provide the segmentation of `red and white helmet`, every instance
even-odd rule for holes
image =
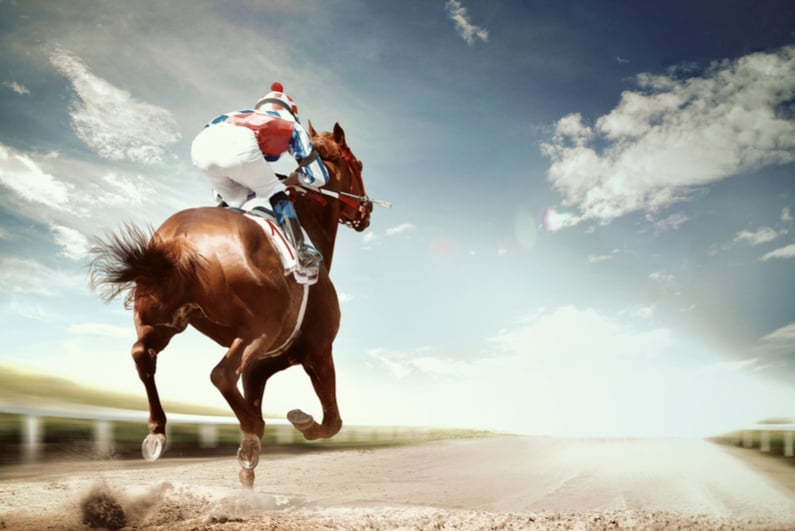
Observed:
[[[273,82],[270,88],[271,91],[260,98],[255,105],[255,110],[263,107],[267,110],[288,110],[297,120],[298,110],[297,106],[291,97],[284,93],[283,85],[278,82]]]

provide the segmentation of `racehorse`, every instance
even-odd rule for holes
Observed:
[[[252,487],[265,427],[261,409],[264,388],[270,376],[295,364],[302,364],[322,405],[323,417],[320,423],[299,409],[288,412],[288,419],[306,440],[332,437],[343,427],[337,403],[332,344],[339,328],[340,312],[337,294],[329,277],[338,225],[342,223],[362,232],[369,225],[372,203],[365,194],[361,173],[362,165],[348,147],[343,129],[336,122],[332,132],[317,133],[309,122],[309,135],[330,176],[324,189],[290,188],[302,225],[323,256],[317,282],[311,286],[299,284],[285,274],[280,257],[260,225],[239,212],[219,207],[190,208],[172,215],[153,233],[129,224],[104,239],[96,238],[89,271],[90,287],[107,302],[126,292],[126,307],[132,306],[137,337],[131,352],[148,398],[150,431],[142,445],[143,458],[154,462],[162,453],[166,443],[166,419],[155,382],[156,358],[174,336],[190,325],[229,350],[211,372],[211,380],[230,405],[239,422],[242,438],[238,453],[241,484]],[[320,191],[337,198],[329,200]],[[237,388],[241,377],[243,393]]]

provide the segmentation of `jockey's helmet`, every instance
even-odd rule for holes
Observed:
[[[255,109],[259,110],[261,106],[268,110],[278,110],[287,109],[297,120],[298,110],[297,106],[291,97],[284,93],[283,85],[279,82],[273,82],[270,88],[270,91],[259,99],[255,105]]]

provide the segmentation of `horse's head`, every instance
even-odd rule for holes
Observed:
[[[311,139],[326,167],[329,174],[329,181],[325,188],[340,192],[339,222],[351,227],[358,231],[363,231],[369,226],[373,203],[367,199],[361,174],[363,165],[353,154],[346,142],[344,130],[336,122],[332,132],[316,133],[310,121],[308,128]]]

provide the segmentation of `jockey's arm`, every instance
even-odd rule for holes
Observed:
[[[328,182],[328,173],[322,161],[313,146],[307,133],[299,123],[296,123],[290,143],[290,151],[300,166],[298,175],[303,184],[315,187],[320,187],[324,185]]]

